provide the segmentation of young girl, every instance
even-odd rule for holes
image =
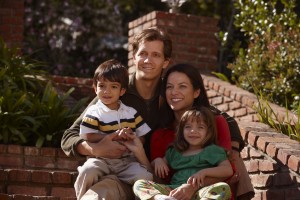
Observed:
[[[192,199],[211,199],[226,200],[231,198],[231,194],[230,187],[225,183],[221,182],[205,187],[204,182],[205,177],[211,177],[226,178],[231,176],[233,172],[230,163],[227,158],[225,150],[215,144],[217,139],[217,134],[214,116],[208,108],[204,107],[194,108],[186,111],[181,118],[174,143],[174,145],[168,149],[164,158],[156,158],[152,163],[156,175],[161,178],[167,176],[170,171],[169,166],[174,170],[170,185],[165,185],[146,180],[138,180],[134,185],[134,194],[142,200],[151,199],[180,199],[177,194],[178,190],[187,184],[193,186],[195,193]]]

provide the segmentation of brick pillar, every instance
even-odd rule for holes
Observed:
[[[163,12],[159,11],[154,11],[129,23],[129,28],[128,39],[129,43],[128,52],[129,50],[128,59],[128,64],[131,72],[134,70],[132,56],[132,47],[130,44],[135,33],[139,32],[144,29],[154,26],[158,27],[168,32],[172,39],[173,43],[173,51],[171,64],[182,63],[189,63],[195,66],[202,71],[208,71],[217,70],[217,60],[218,42],[215,33],[219,32],[217,26],[218,20],[210,17],[206,17],[183,14]]]
[[[21,47],[23,39],[24,25],[24,0],[0,0],[0,36],[5,42],[9,47]]]

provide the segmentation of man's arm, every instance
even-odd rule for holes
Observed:
[[[64,132],[61,142],[61,147],[67,156],[90,156],[101,157],[99,156],[110,158],[117,158],[121,156],[124,152],[127,148],[117,142],[113,141],[115,134],[112,134],[108,136],[103,138],[100,142],[96,143],[91,143],[86,141],[79,136],[80,124],[87,108],[86,108],[84,112],[76,120],[71,127]],[[98,99],[94,98],[88,107],[96,103]]]

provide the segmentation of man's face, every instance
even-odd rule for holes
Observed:
[[[141,78],[150,80],[152,79],[156,79],[161,76],[162,70],[167,67],[169,63],[169,59],[165,59],[163,52],[163,49],[164,45],[162,41],[146,41],[140,44],[138,49],[136,53],[133,57],[134,63],[135,63],[137,79]]]

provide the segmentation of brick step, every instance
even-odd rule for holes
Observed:
[[[48,147],[40,148],[27,146],[13,145],[6,145],[0,144],[0,164],[1,168],[13,168],[32,169],[36,169],[59,170],[63,170],[76,171],[78,166],[82,164],[86,159],[84,157],[80,158],[70,158],[65,155],[63,151],[59,148],[46,148]]]
[[[76,179],[77,175],[76,171],[60,171],[33,169],[0,169],[0,193],[11,195],[21,195],[44,196],[48,198],[57,197],[61,198],[64,197],[75,197],[75,191],[73,185]]]
[[[45,196],[33,196],[29,195],[15,194],[11,195],[2,193],[0,193],[0,200],[76,200],[76,197],[61,197]]]

